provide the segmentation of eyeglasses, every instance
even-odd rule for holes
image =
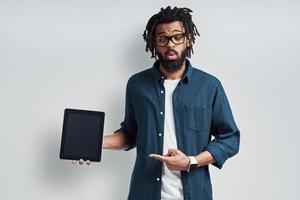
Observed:
[[[159,36],[155,38],[156,44],[156,45],[160,47],[166,47],[170,40],[176,45],[178,45],[184,43],[185,35],[186,37],[185,33],[179,33],[181,34],[177,34],[170,36]]]

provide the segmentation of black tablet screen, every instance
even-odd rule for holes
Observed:
[[[103,130],[103,118],[104,116],[100,113],[95,112],[73,111],[68,110],[65,113],[63,128],[63,137],[62,146],[61,157],[68,159],[74,159],[78,158],[87,159],[95,161],[100,161],[102,144]]]

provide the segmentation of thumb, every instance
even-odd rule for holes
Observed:
[[[178,154],[177,149],[170,148],[169,150],[168,148],[168,154],[169,156],[173,156]]]
[[[169,149],[170,154],[184,156],[186,156],[183,152],[178,149]]]

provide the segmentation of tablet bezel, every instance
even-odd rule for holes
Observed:
[[[62,135],[60,153],[60,159],[75,160],[83,159],[84,160],[88,160],[96,162],[100,162],[101,160],[102,149],[103,135],[104,123],[105,113],[101,111],[84,110],[78,109],[66,108],[64,111],[63,126],[62,131]],[[65,140],[67,132],[67,126],[69,114],[75,114],[95,115],[99,117],[100,117],[101,122],[99,123],[103,125],[102,127],[99,127],[99,136],[98,143],[97,143],[99,151],[98,151],[96,156],[95,157],[80,155],[65,155],[64,153],[64,149],[66,140]]]

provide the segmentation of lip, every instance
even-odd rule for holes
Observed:
[[[165,57],[166,57],[166,59],[172,60],[177,58],[177,54],[174,52],[171,51],[167,53]]]
[[[167,54],[166,57],[166,59],[171,60],[173,60],[177,58],[177,55],[175,54]]]

